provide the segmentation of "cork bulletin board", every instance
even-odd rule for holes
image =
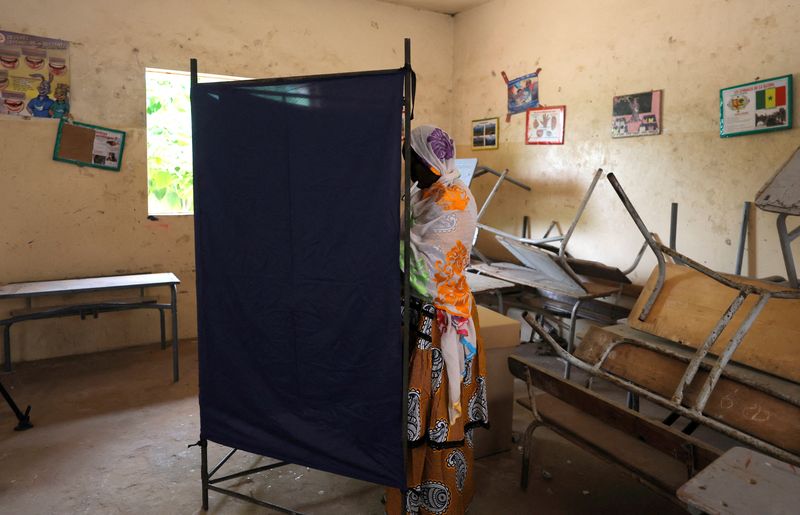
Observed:
[[[59,125],[53,155],[53,160],[112,171],[120,171],[125,141],[125,132],[77,122],[70,122],[62,119]]]

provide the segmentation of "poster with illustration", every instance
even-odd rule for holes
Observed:
[[[778,130],[788,129],[792,127],[792,75],[778,77],[744,84],[720,90],[720,137],[729,137]]]
[[[559,145],[564,143],[565,114],[566,106],[551,106],[549,107],[541,107],[527,110],[526,129],[526,144],[532,145],[537,144]]]
[[[510,121],[510,116],[513,114],[524,112],[528,109],[537,107],[539,104],[539,79],[538,75],[541,69],[537,69],[537,71],[511,80],[508,79],[505,72],[500,72],[507,85],[508,103],[508,111],[506,121]]]
[[[35,36],[0,30],[0,114],[41,118],[62,118],[69,113],[69,62],[67,41]]]
[[[661,133],[661,106],[662,90],[646,92],[613,97],[612,118],[612,138],[618,138],[651,135],[657,135]]]

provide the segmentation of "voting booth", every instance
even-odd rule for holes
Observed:
[[[204,509],[210,490],[242,498],[248,497],[221,487],[208,469],[206,445],[210,441],[241,451],[277,459],[277,463],[230,476],[238,476],[287,464],[296,464],[393,487],[405,488],[406,367],[407,353],[401,331],[400,306],[402,279],[398,269],[400,222],[402,127],[409,127],[411,70],[408,41],[405,68],[318,76],[198,84],[194,65],[192,92],[201,439]],[[265,506],[276,506],[250,497],[244,499]]]

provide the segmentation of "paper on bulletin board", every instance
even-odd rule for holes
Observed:
[[[125,134],[121,132],[96,129],[95,132],[92,150],[92,161],[94,165],[104,166],[116,169]]]
[[[59,118],[69,110],[66,94],[69,88],[69,43],[66,41],[0,30],[0,101],[0,114],[16,116],[31,116],[39,118]],[[60,94],[58,99],[56,95],[57,90]]]

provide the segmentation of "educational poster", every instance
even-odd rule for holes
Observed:
[[[508,103],[508,111],[506,121],[509,121],[512,114],[524,112],[539,105],[539,99],[538,94],[539,90],[538,81],[539,81],[538,74],[542,70],[538,68],[536,72],[519,77],[509,81],[505,72],[500,72],[507,85]]]
[[[792,75],[787,75],[780,77],[757,81],[720,90],[720,137],[727,137],[792,128]]]
[[[0,101],[0,114],[19,116],[30,116],[40,118],[61,118],[69,112],[69,72],[68,41],[34,36],[0,30]]]
[[[560,145],[564,143],[565,116],[566,106],[549,106],[530,109],[527,111],[526,128],[526,144],[533,145],[545,144],[546,145]]]
[[[612,125],[612,138],[619,138],[650,135],[657,135],[661,133],[661,104],[662,90],[653,91],[627,95],[615,96],[613,100],[612,113],[613,118]]]

